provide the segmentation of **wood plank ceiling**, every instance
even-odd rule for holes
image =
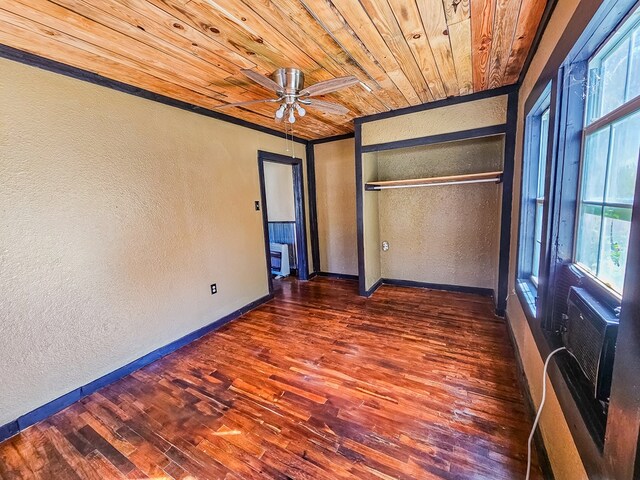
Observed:
[[[349,107],[349,115],[337,116],[311,111],[293,125],[294,134],[311,140],[351,132],[353,118],[516,83],[544,10],[545,0],[108,0],[1,0],[0,5],[0,43],[179,100],[211,109],[223,104],[272,97],[270,92],[249,81],[239,70],[247,67],[267,75],[282,66],[294,66],[306,73],[306,85],[340,76],[356,75],[372,92],[360,85],[323,97]],[[281,131],[286,125],[273,122],[274,104],[265,104],[223,110],[229,115]]]

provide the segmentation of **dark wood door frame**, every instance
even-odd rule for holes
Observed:
[[[307,243],[306,221],[304,191],[303,166],[302,159],[264,151],[258,151],[258,165],[261,197],[263,226],[265,245],[265,257],[268,274],[269,292],[273,294],[273,283],[271,274],[269,236],[268,229],[268,208],[266,200],[266,191],[264,169],[264,163],[269,162],[287,165],[291,165],[293,169],[293,183],[295,210],[296,230],[297,262],[298,278],[301,280],[308,280],[309,276],[308,266]]]

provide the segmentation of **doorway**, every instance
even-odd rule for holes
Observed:
[[[274,278],[295,275],[301,280],[308,280],[307,242],[304,193],[303,167],[302,159],[263,151],[258,151],[258,162],[266,263],[270,293],[274,292]]]

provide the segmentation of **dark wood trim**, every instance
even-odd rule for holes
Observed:
[[[545,31],[552,16],[554,10],[559,0],[548,0],[540,22],[536,31],[532,45],[528,53],[519,76],[518,84],[522,84],[527,74],[533,59],[536,54]]]
[[[318,277],[319,276],[338,279],[349,280],[357,281],[359,279],[358,275],[346,274],[339,273],[325,272],[320,272],[320,271],[316,273]]]
[[[264,242],[265,256],[265,264],[268,283],[269,294],[273,295],[274,291],[273,282],[271,271],[271,257],[269,241],[268,217],[265,182],[265,178],[263,161],[259,153],[258,158],[258,168],[260,191],[260,200]]]
[[[509,94],[518,89],[518,84],[493,89],[455,97],[450,97],[445,99],[408,107],[356,118],[354,120],[354,125],[365,123],[423,111],[463,103]]]
[[[452,292],[476,294],[484,296],[493,297],[495,293],[493,289],[487,288],[468,286],[445,284],[441,284],[408,280],[384,278],[382,280],[383,284],[406,287],[419,288],[424,288],[436,290],[450,291]]]
[[[320,270],[319,237],[318,228],[316,180],[315,171],[315,152],[314,143],[308,142],[306,146],[307,186],[309,197],[309,214],[312,257],[310,265],[310,272],[316,272]]]
[[[357,230],[358,269],[359,285],[359,294],[363,296],[367,296],[365,269],[364,236],[364,214],[363,210],[364,206],[363,164],[362,166],[363,159],[361,140],[361,124],[357,123],[354,125],[355,131],[355,160],[356,204]]]
[[[542,310],[544,303],[543,299],[549,267],[549,242],[545,239],[551,225],[546,214],[555,197],[549,193],[553,190],[553,174],[555,167],[553,151],[557,141],[556,107],[557,103],[557,83],[555,79],[541,94],[533,108],[523,120],[524,128],[521,149],[521,169],[519,195],[516,200],[519,214],[516,229],[516,291],[527,316],[537,317],[536,309]],[[541,117],[547,103],[550,112],[547,151],[545,155],[545,204],[542,222],[543,226],[541,255],[537,288],[530,280],[532,268],[531,260],[533,253],[533,233],[535,218],[535,197],[530,193],[537,190],[537,174],[539,166],[540,127]],[[527,225],[527,238],[522,228]],[[526,282],[526,292],[520,282]],[[539,296],[539,301],[534,300]],[[540,313],[539,318],[544,317]]]
[[[225,316],[137,359],[99,378],[23,415],[17,419],[0,427],[0,442],[16,434],[32,425],[45,419],[84,397],[159,359],[196,340],[206,334],[218,329],[272,299],[274,295],[270,294],[260,298]]]
[[[383,279],[381,278],[372,286],[367,290],[364,292],[363,296],[367,297],[367,298],[371,296],[383,283]]]
[[[537,412],[536,406],[534,402],[524,368],[521,355],[512,327],[510,320],[506,318],[507,329],[514,352],[516,360],[516,365],[518,381],[520,389],[523,394],[528,415],[533,423]],[[534,444],[538,458],[538,462],[542,471],[545,480],[554,480],[555,477],[544,442],[539,425],[534,434]]]
[[[354,132],[350,132],[345,134],[337,135],[320,139],[310,140],[308,142],[314,145],[325,143],[327,143],[348,139],[354,138]]]
[[[298,249],[298,254],[297,256],[298,262],[297,268],[299,280],[308,280],[309,273],[308,244],[306,225],[305,199],[304,192],[304,179],[302,161],[300,163],[293,166],[294,196],[296,215],[296,234],[300,241],[296,242]]]
[[[509,266],[511,231],[511,222],[515,153],[518,107],[518,90],[514,90],[508,95],[507,114],[507,130],[505,138],[505,147],[503,173],[502,180],[503,180],[501,213],[499,259],[498,280],[498,288],[496,302],[496,313],[501,316],[505,314],[507,302],[509,277]]]
[[[268,233],[268,207],[266,199],[266,191],[264,173],[264,162],[281,163],[279,164],[291,165],[293,169],[294,197],[296,217],[296,238],[298,266],[297,267],[299,280],[308,280],[309,276],[308,263],[308,243],[306,231],[306,221],[302,159],[260,150],[258,153],[258,165],[262,210],[263,227],[265,247],[265,257],[269,287],[269,292],[273,294],[273,283],[271,275],[269,238]]]
[[[115,80],[110,79],[101,75],[74,67],[33,54],[0,44],[0,57],[30,66],[38,68],[115,90],[149,100],[240,126],[278,137],[285,138],[285,133],[267,127],[230,116],[216,111],[178,100]],[[294,136],[292,140],[306,145],[308,140]],[[286,138],[291,138],[290,134]]]
[[[552,262],[554,246],[550,240],[555,227],[554,221],[557,204],[561,196],[560,191],[562,187],[562,182],[558,182],[558,171],[559,165],[557,152],[560,147],[559,140],[560,136],[559,107],[562,100],[561,82],[557,80],[562,77],[555,76],[551,82],[549,114],[549,125],[548,142],[546,156],[545,187],[545,197],[546,205],[543,206],[541,260],[538,284],[538,303],[536,307],[536,317],[541,319],[551,319],[551,307],[553,302],[549,300],[552,296],[552,289],[554,284],[556,269],[555,262]],[[551,330],[551,321],[545,320],[542,327]]]
[[[440,134],[376,144],[366,145],[362,146],[362,152],[364,153],[388,150],[421,146],[478,138],[496,135],[504,134],[508,131],[507,123],[498,125]]]

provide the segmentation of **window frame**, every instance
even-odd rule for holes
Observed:
[[[538,177],[534,211],[533,244],[531,271],[530,280],[537,289],[539,285],[540,268],[543,258],[542,254],[543,250],[542,246],[543,240],[543,236],[542,227],[544,215],[544,210],[547,196],[546,187],[547,183],[546,178],[546,170],[549,139],[551,134],[550,111],[550,84],[549,87],[548,99],[546,99],[546,107],[539,116],[539,131],[540,141],[538,147],[538,162],[537,169]],[[537,253],[538,260],[536,263],[536,243],[541,244]],[[544,133],[543,127],[546,117],[547,131]],[[538,220],[540,223],[540,238],[538,241]],[[542,156],[544,153],[544,168],[541,168]],[[540,184],[542,178],[542,192],[540,189]],[[546,133],[546,137],[543,143],[543,135]]]
[[[540,282],[546,270],[545,265],[547,258],[547,244],[545,224],[547,220],[546,213],[550,190],[549,174],[550,170],[549,159],[552,151],[554,126],[552,104],[552,82],[549,82],[541,93],[525,119],[524,150],[523,148],[520,200],[520,213],[519,222],[516,289],[522,304],[527,306],[529,316],[538,318],[541,312],[539,298]],[[535,258],[536,224],[537,219],[540,223],[540,250],[537,264],[538,276],[534,279],[533,264]],[[548,111],[549,115],[545,142],[542,141],[542,118]],[[543,207],[538,220],[537,207],[541,199]],[[541,178],[544,178],[544,187],[541,197],[539,185]],[[543,144],[547,147],[542,152]]]
[[[594,119],[593,109],[600,103],[603,88],[598,88],[597,96],[584,99],[584,116],[580,150],[580,162],[578,182],[578,193],[575,211],[572,259],[573,265],[598,286],[600,290],[605,290],[604,295],[609,302],[619,303],[622,299],[622,292],[618,292],[614,287],[604,282],[599,276],[577,260],[578,250],[578,230],[580,223],[580,213],[583,205],[588,204],[603,208],[608,207],[622,207],[631,211],[633,207],[633,203],[623,205],[603,198],[602,202],[584,201],[583,198],[585,185],[584,180],[585,159],[587,139],[595,133],[607,127],[611,128],[616,122],[629,116],[640,112],[640,94],[628,100],[605,114]],[[606,37],[590,56],[585,60],[587,67],[587,92],[593,77],[589,69],[589,64],[601,54],[600,65],[615,52],[617,46],[624,41],[628,33],[635,30],[635,34],[639,34],[640,18],[636,18],[626,31],[617,40],[615,37],[630,19],[634,15],[638,15],[640,6],[633,7],[622,21]],[[630,64],[626,71],[625,98],[627,93],[631,76]],[[605,193],[609,170],[610,156],[608,156],[605,174]],[[608,148],[611,149],[612,135],[610,130]],[[629,49],[631,49],[633,35],[629,39]],[[600,262],[600,247],[598,247],[598,266]],[[601,236],[603,227],[599,230]],[[600,217],[604,219],[604,212]]]

